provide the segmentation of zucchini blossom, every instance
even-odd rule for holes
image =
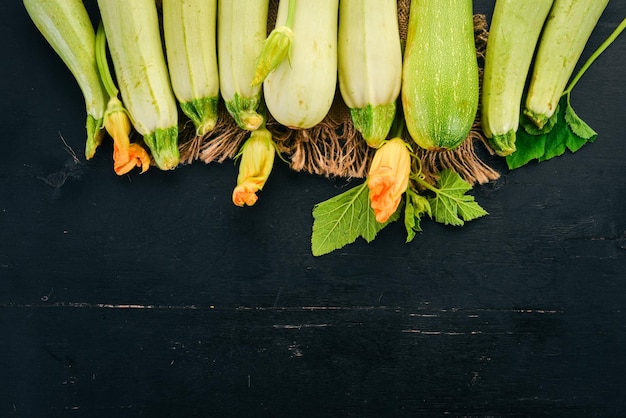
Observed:
[[[122,175],[127,173],[136,167],[141,167],[141,173],[145,172],[150,167],[150,157],[144,148],[137,144],[131,143],[129,137],[131,130],[131,123],[126,111],[123,106],[122,102],[116,97],[112,97],[109,101],[105,114],[104,121],[104,127],[114,141],[113,146],[114,171],[118,175]]]
[[[400,202],[403,193],[407,190],[411,168],[411,153],[408,144],[402,139],[397,137],[388,141],[376,150],[368,174],[368,183],[370,202],[371,206],[374,211],[376,219],[379,223],[383,223],[387,221],[391,215],[395,212]]]
[[[256,192],[262,189],[266,182],[272,170],[276,151],[276,146],[272,139],[271,133],[263,126],[253,132],[243,145],[237,157],[241,157],[237,185],[232,194],[232,200],[235,205],[241,207],[245,205],[251,206],[255,204],[258,198]]]
[[[261,52],[258,58],[254,77],[251,83],[252,86],[260,84],[264,81],[268,74],[272,72],[284,59],[289,57],[293,36],[293,31],[287,26],[279,26],[273,30],[263,44]]]

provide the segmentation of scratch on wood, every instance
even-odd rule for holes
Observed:
[[[141,310],[147,309],[164,310],[216,310],[216,305],[197,305],[193,304],[181,305],[144,304],[136,303],[100,303],[78,302],[61,302],[47,303],[51,295],[44,295],[40,300],[45,303],[22,304],[8,303],[0,303],[0,308],[80,308],[103,309],[118,309]],[[408,307],[373,306],[307,306],[285,307],[278,306],[266,307],[258,307],[240,306],[233,309],[240,311],[274,311],[287,312],[310,311],[380,311],[401,313],[414,308]],[[463,313],[470,318],[478,318],[481,313],[504,312],[509,312],[527,314],[562,314],[563,310],[555,310],[535,308],[503,309],[480,309],[446,308],[442,309],[435,309],[422,312],[409,312],[408,317],[431,318],[439,318],[442,314]]]
[[[56,302],[54,303],[28,304],[12,304],[10,303],[0,304],[0,308],[73,308],[109,309],[120,309],[139,310],[148,309],[171,310],[196,310],[200,309],[207,310],[211,310],[215,309],[215,305],[202,306],[192,305],[163,305],[141,304],[125,304],[103,303],[71,302]]]
[[[399,307],[377,306],[308,306],[286,307],[277,306],[269,307],[261,307],[239,306],[236,310],[245,311],[255,310],[258,311],[368,311],[372,310],[391,311],[399,312],[406,308]]]
[[[297,330],[304,328],[323,328],[331,326],[330,324],[301,324],[297,325],[283,324],[275,324],[272,328],[279,329],[299,329]]]
[[[301,351],[299,345],[295,342],[288,347],[288,350],[292,353],[291,357],[293,358],[302,357],[304,356],[303,352]]]
[[[518,309],[516,310],[512,310],[513,312],[524,313],[549,314],[554,314],[563,313],[563,311],[555,310],[535,309]]]
[[[404,333],[410,333],[426,335],[442,335],[449,336],[470,335],[478,335],[483,333],[481,331],[459,332],[455,332],[433,331],[428,331],[417,329],[406,329],[401,331]]]

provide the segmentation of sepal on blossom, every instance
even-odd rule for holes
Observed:
[[[407,190],[411,168],[411,152],[407,143],[402,138],[393,138],[377,149],[372,160],[368,174],[368,186],[369,190],[370,204],[375,214],[376,220],[381,223],[386,222],[389,218],[396,210],[400,202],[403,193]]]
[[[232,195],[232,200],[235,205],[241,207],[245,205],[251,206],[255,204],[258,198],[256,192],[263,188],[272,170],[276,151],[276,146],[272,139],[271,133],[263,126],[253,132],[243,145],[237,156],[241,158],[237,183]]]

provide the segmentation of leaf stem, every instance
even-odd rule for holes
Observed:
[[[441,191],[440,190],[430,184],[419,176],[416,176],[412,178],[421,186],[437,194]]]
[[[600,55],[615,40],[626,27],[626,17],[622,21],[612,33],[607,38],[593,53],[587,60],[574,77],[569,84],[566,89],[563,93],[569,95],[577,83],[586,71]]]
[[[100,22],[96,34],[96,45],[95,49],[96,55],[96,61],[101,80],[104,87],[110,97],[117,97],[119,92],[112,78],[108,64],[106,53],[106,36],[102,22]]]

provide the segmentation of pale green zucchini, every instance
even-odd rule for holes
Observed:
[[[104,132],[103,127],[103,119],[108,97],[102,85],[96,63],[95,50],[95,30],[82,0],[23,0],[27,12],[37,28],[66,65],[76,80],[83,95],[85,102],[87,114],[87,137],[85,149],[86,158],[91,159],[102,140]]]
[[[219,83],[216,44],[217,8],[217,0],[162,0],[163,24],[163,35],[165,44],[167,61],[172,87],[181,108],[194,124],[197,136],[203,136],[212,130],[217,122],[218,115],[217,111],[219,91]]]
[[[481,122],[483,131],[490,145],[499,156],[506,156],[515,151],[516,132],[518,128],[523,94],[529,70],[541,32],[554,0],[527,0],[522,2],[515,0],[497,0],[495,6],[489,32],[489,36],[486,50],[484,72],[482,85]]]
[[[397,98],[400,92],[402,72],[402,56],[396,0],[341,0],[339,7],[338,58],[338,76],[340,92],[345,103],[350,109],[353,124],[370,146],[377,148],[383,144],[388,134],[395,116]]]
[[[134,127],[143,137],[150,150],[157,166],[163,170],[175,169],[180,159],[178,147],[178,109],[171,85],[162,45],[157,8],[154,0],[98,0],[98,3],[121,96]]]
[[[282,125],[297,129],[305,129],[313,127],[324,119],[331,107],[335,94],[337,79],[337,60],[338,0],[322,0],[314,1],[296,0],[293,25],[293,39],[288,59],[283,60],[265,79],[263,83],[265,102],[270,113]],[[284,25],[287,20],[289,0],[281,0],[279,4],[276,26]]]
[[[524,113],[540,130],[552,116],[589,38],[609,0],[555,0],[541,37],[534,65],[525,105]]]
[[[263,123],[263,117],[257,113],[261,98],[262,84],[251,85],[251,81],[255,76],[256,61],[262,49],[263,43],[267,35],[267,24],[269,0],[219,0],[218,7],[218,59],[220,79],[220,90],[227,109],[235,121],[241,129],[252,130],[256,129]]]
[[[407,129],[414,141],[423,149],[436,151],[451,150],[460,145],[468,136],[477,112],[479,97],[478,68],[474,38],[472,0],[412,0],[411,5],[403,67],[401,94]]]

